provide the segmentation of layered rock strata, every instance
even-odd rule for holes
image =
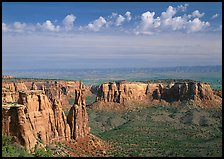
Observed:
[[[71,108],[68,115],[68,124],[70,125],[71,131],[71,137],[76,140],[83,138],[86,136],[88,136],[90,132],[90,129],[88,125],[88,115],[86,109],[86,102],[85,93],[85,89],[81,86],[82,87],[78,90],[75,90],[75,100],[74,104]]]
[[[76,140],[84,138],[88,136],[90,132],[90,129],[88,125],[88,115],[86,110],[85,93],[84,95],[85,90],[83,85],[80,89],[75,90],[75,103],[71,108],[69,112],[68,119],[65,115],[62,109],[62,104],[58,98],[54,98],[52,103],[50,99],[49,99],[44,90],[33,90],[19,91],[19,95],[18,104],[8,103],[2,105],[2,126],[3,134],[8,135],[13,137],[14,141],[25,147],[29,151],[34,151],[37,144],[40,144],[44,147],[49,143],[54,140],[62,140],[67,141],[75,139]]]
[[[74,99],[74,93],[76,89],[79,89],[80,81],[73,81],[53,80],[16,80],[12,81],[3,81],[2,84],[2,98],[3,102],[18,102],[19,96],[19,91],[26,90],[43,90],[50,100],[50,101],[53,105],[54,99],[56,99],[60,100],[64,110],[69,110],[70,108],[69,99]],[[85,86],[85,88],[84,88],[89,95],[91,94],[90,89],[89,87]]]
[[[125,105],[132,103],[137,103],[135,102],[149,104],[155,101],[162,101],[170,103],[175,102],[190,101],[188,100],[199,101],[204,104],[208,101],[212,101],[208,103],[212,105],[220,105],[222,100],[219,96],[215,95],[213,91],[208,83],[194,82],[184,82],[162,83],[153,83],[133,82],[121,81],[119,82],[114,82],[104,83],[98,88],[96,102],[112,103],[110,102],[119,103]]]
[[[3,126],[2,129],[4,134],[12,136],[16,139],[15,140],[27,149],[33,151],[37,143],[41,143],[41,144],[45,145],[55,138],[61,137],[65,139],[70,139],[70,130],[69,126],[66,121],[66,117],[63,112],[61,106],[58,101],[54,101],[53,107],[47,96],[40,90],[33,90],[31,91],[19,91],[19,97],[18,104],[11,104],[3,105],[2,110],[2,117],[3,115],[2,122]]]

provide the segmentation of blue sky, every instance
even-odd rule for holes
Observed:
[[[2,5],[3,59],[3,69],[68,68],[107,68],[130,67],[158,67],[188,65],[214,65],[221,64],[222,50],[221,44],[222,42],[222,3],[218,2],[173,2],[171,3],[163,2],[71,2],[62,3],[56,2],[29,2],[4,2]]]

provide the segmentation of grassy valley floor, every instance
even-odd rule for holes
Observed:
[[[113,144],[114,146],[107,154],[110,156],[147,156],[151,157],[155,156],[158,157],[163,156],[196,157],[202,157],[211,156],[222,157],[222,112],[220,108],[214,109],[203,109],[192,106],[183,106],[177,107],[165,106],[150,106],[152,107],[134,108],[136,109],[127,112],[123,111],[117,112],[93,110],[89,108],[88,110],[90,127],[92,133],[100,138]]]

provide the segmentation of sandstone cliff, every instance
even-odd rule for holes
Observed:
[[[90,129],[88,125],[88,115],[86,109],[86,103],[85,92],[84,94],[85,90],[81,85],[81,88],[79,90],[75,90],[75,102],[73,106],[71,108],[68,115],[68,124],[70,125],[71,131],[71,137],[76,140],[83,138],[89,135],[90,131]]]
[[[82,139],[87,137],[87,139],[90,134],[90,129],[88,125],[88,115],[86,110],[85,93],[85,88],[82,84],[80,88],[75,90],[75,103],[71,108],[69,112],[68,119],[62,109],[62,104],[60,100],[60,94],[55,94],[50,100],[47,96],[45,90],[29,90],[19,91],[18,104],[14,103],[7,103],[2,105],[2,129],[4,134],[7,135],[13,136],[14,140],[15,141],[25,147],[27,150],[34,151],[36,145],[41,144],[43,148],[53,140],[68,141],[73,139],[77,140]],[[32,86],[35,87],[33,83]]]
[[[161,83],[155,83],[157,82],[152,83],[134,82],[120,81],[122,82],[115,82],[103,83],[98,89],[96,101],[97,102],[102,105],[102,103],[118,103],[124,105],[129,105],[138,103],[139,104],[151,104],[161,102],[171,103],[176,102],[189,101],[191,100],[196,102],[198,106],[207,107],[211,106],[220,105],[222,100],[220,97],[214,94],[209,84],[205,83],[197,82],[183,82]]]
[[[19,91],[24,90],[43,90],[50,100],[50,101],[53,105],[54,99],[60,100],[62,107],[63,105],[63,110],[69,110],[70,108],[69,99],[74,99],[74,94],[75,90],[79,88],[80,82],[81,81],[74,81],[54,80],[32,80],[27,79],[27,80],[2,81],[2,98],[3,102],[18,102],[19,96]],[[89,87],[85,86],[85,89],[87,94],[91,94],[90,89]]]
[[[2,108],[2,116],[3,132],[7,135],[14,136],[15,140],[27,149],[33,151],[37,143],[41,143],[41,144],[45,145],[55,138],[60,137],[66,139],[70,138],[70,130],[68,125],[66,121],[66,118],[61,108],[61,106],[56,100],[53,107],[47,96],[40,90],[34,90],[32,91],[19,91],[19,97],[18,104],[14,105],[4,105]]]

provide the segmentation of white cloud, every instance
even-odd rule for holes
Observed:
[[[112,18],[117,16],[118,14],[113,12],[111,18],[112,16]]]
[[[188,22],[188,26],[187,31],[188,33],[193,32],[201,31],[203,29],[211,25],[209,24],[211,23],[202,21],[198,18],[195,18],[193,21],[189,20]]]
[[[196,9],[193,13],[192,11],[192,17],[196,17],[200,18],[204,16],[205,14],[206,13],[201,13],[197,10]]]
[[[64,27],[65,25],[65,30],[68,31],[72,30],[74,22],[76,19],[76,18],[73,14],[69,14],[71,15],[68,15],[64,18],[63,23]]]
[[[220,15],[216,13],[217,14],[215,14],[210,18],[213,19],[214,19],[218,17]]]
[[[120,14],[116,20],[115,24],[116,26],[120,26],[125,20],[125,18],[121,15]]]
[[[60,26],[55,26],[50,20],[45,20],[47,21],[42,24],[42,25],[39,23],[37,24],[39,28],[40,27],[42,30],[46,31],[57,32],[60,30]]]
[[[177,8],[178,11],[185,12],[187,11],[187,6],[188,8],[189,4],[185,4],[183,5],[179,5]]]
[[[161,26],[167,28],[165,27],[169,27],[173,24],[171,24],[172,22],[172,18],[176,13],[177,12],[176,8],[175,8],[171,6],[169,6],[166,11],[167,12],[162,12],[161,15],[160,20],[161,18]]]
[[[185,12],[189,5],[188,4],[184,4],[176,7],[169,6],[164,12],[163,11],[159,17],[155,17],[156,13],[152,11],[148,11],[143,13],[139,16],[132,16],[130,11],[128,11],[123,15],[114,12],[110,15],[105,18],[101,16],[97,19],[88,23],[84,26],[80,26],[78,30],[74,28],[73,29],[76,18],[77,17],[72,14],[67,15],[62,21],[62,23],[56,26],[56,21],[52,21],[48,20],[42,23],[37,23],[37,25],[23,23],[19,22],[15,22],[14,24],[8,24],[2,23],[2,31],[5,32],[26,32],[26,33],[38,31],[56,32],[71,31],[77,32],[80,31],[89,30],[97,32],[106,29],[111,31],[127,33],[134,33],[137,35],[151,35],[155,33],[159,33],[163,32],[164,33],[172,31],[178,31],[188,33],[201,31],[210,26],[210,22],[202,21],[199,19],[205,15],[205,13],[200,13],[199,10],[196,10],[190,14],[185,14],[176,16],[176,12]],[[126,21],[127,22],[132,20],[134,21],[133,26],[130,28],[115,27],[123,25]],[[219,14],[215,14],[210,18],[212,19],[216,18]],[[212,32],[216,28],[211,28]]]
[[[167,12],[162,12],[161,17],[164,19],[169,19],[173,17],[176,13],[177,12],[176,8],[172,7],[173,6],[169,6],[166,11]]]
[[[154,18],[153,18],[155,14],[155,12],[151,12],[147,11],[148,12],[143,13],[141,16],[142,30],[145,31],[152,27],[153,27]]]
[[[8,30],[8,29],[7,25],[3,22],[2,23],[2,30],[3,32],[7,32]]]
[[[13,27],[13,31],[18,32],[24,32],[25,31],[25,27],[28,26],[24,23],[16,22],[14,22]]]
[[[156,17],[158,18],[154,19],[154,27],[157,28],[161,25],[161,22],[160,17]]]
[[[130,21],[132,19],[131,12],[127,11],[125,14],[125,15],[127,19],[127,21]]]
[[[185,14],[181,16],[175,16],[176,12],[177,14],[178,9],[171,6],[169,6],[166,11],[161,13],[161,16],[154,19],[155,12],[146,12],[141,15],[141,20],[139,25],[134,29],[134,33],[137,35],[141,35],[142,34],[147,35],[151,35],[156,32],[161,32],[161,31],[165,32],[172,31],[181,31],[186,32],[188,33],[201,31],[210,26],[209,22],[202,21],[198,18],[201,17],[206,13],[201,13],[197,10],[193,12],[190,16]],[[188,20],[192,17],[197,17],[192,20]],[[189,6],[186,3],[185,7]]]
[[[89,23],[87,26],[88,29],[94,31],[98,31],[107,23],[105,19],[101,16],[99,18],[92,23]]]
[[[175,30],[173,31],[178,30],[184,29],[187,22],[186,19],[183,18],[179,16],[177,17],[172,18],[171,23],[172,30]]]

